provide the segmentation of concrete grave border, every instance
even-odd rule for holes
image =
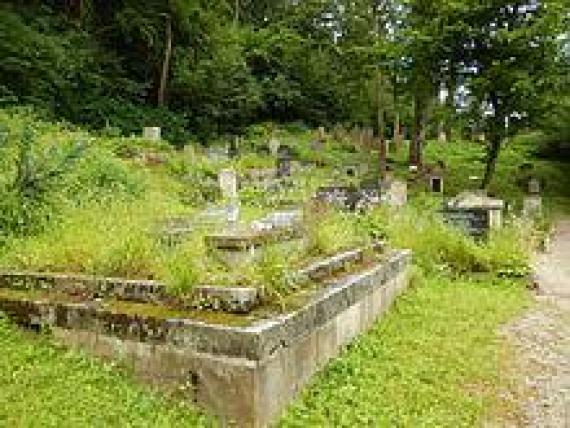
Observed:
[[[389,252],[383,261],[363,272],[349,275],[333,281],[325,288],[318,290],[300,310],[259,321],[243,327],[211,324],[188,319],[163,319],[147,316],[130,315],[105,311],[90,303],[84,304],[57,303],[4,297],[0,298],[0,309],[24,326],[48,326],[57,338],[68,345],[84,349],[100,357],[117,359],[128,365],[142,380],[179,392],[183,391],[187,398],[201,405],[219,417],[223,424],[235,423],[239,426],[264,427],[276,419],[316,371],[332,358],[357,335],[371,327],[377,318],[384,313],[407,285],[408,268],[411,262],[411,252],[406,250]]]

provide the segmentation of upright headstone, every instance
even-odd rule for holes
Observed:
[[[536,178],[530,178],[528,184],[528,191],[529,195],[525,196],[523,200],[523,215],[526,217],[536,217],[542,213],[542,199],[540,195],[540,181]]]
[[[235,171],[230,169],[225,169],[220,171],[219,176],[219,184],[223,199],[232,200],[237,199],[237,176]]]
[[[529,195],[524,197],[523,202],[523,216],[529,218],[539,216],[542,212],[542,199],[540,195]]]
[[[161,139],[161,128],[159,127],[144,127],[143,130],[143,138],[154,141],[157,141]]]
[[[287,177],[291,176],[291,157],[288,152],[283,152],[285,153],[281,153],[277,159],[276,165],[277,173],[277,177],[280,178]]]
[[[532,195],[536,195],[540,194],[541,189],[540,188],[540,181],[536,178],[531,178],[528,183],[528,193]]]
[[[277,156],[278,153],[281,146],[281,144],[280,140],[275,137],[273,137],[269,140],[268,145],[271,156]]]
[[[381,193],[381,200],[388,205],[394,207],[401,207],[406,205],[407,201],[407,183],[404,181],[394,179],[390,177],[388,177],[380,183]]]

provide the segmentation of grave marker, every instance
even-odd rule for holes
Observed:
[[[484,194],[464,192],[446,203],[443,212],[445,220],[463,229],[469,234],[473,236],[480,236],[484,235],[491,230],[497,229],[502,227],[502,213],[505,208],[505,204],[502,200],[491,198]]]
[[[404,181],[394,179],[390,177],[388,177],[380,183],[381,193],[382,194],[381,198],[383,202],[390,206],[395,207],[401,207],[406,205],[407,201],[407,183]]]
[[[280,140],[274,137],[273,137],[269,140],[268,145],[268,147],[271,155],[276,157],[278,153],[281,146],[281,144]]]
[[[530,195],[523,198],[523,216],[529,218],[539,216],[542,212],[542,200],[541,196],[537,195]]]
[[[237,176],[235,171],[230,169],[225,169],[220,171],[219,176],[219,184],[222,195],[222,198],[232,200],[237,199]]]
[[[143,130],[143,138],[154,141],[159,141],[161,138],[161,128],[159,127],[144,127]]]
[[[528,182],[528,193],[532,195],[536,195],[540,194],[541,190],[540,181],[536,178],[531,178]]]

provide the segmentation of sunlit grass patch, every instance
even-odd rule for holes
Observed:
[[[291,407],[281,422],[281,426],[299,427],[304,426],[401,426],[410,427],[425,426],[466,427],[477,426],[486,413],[497,404],[492,394],[499,382],[501,347],[496,334],[497,328],[527,307],[530,299],[520,284],[502,280],[476,282],[469,280],[453,281],[438,277],[430,277],[423,286],[412,289],[402,296],[384,319],[368,333],[349,346],[342,356],[330,364]]]

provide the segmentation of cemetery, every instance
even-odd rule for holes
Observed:
[[[339,142],[320,129],[317,134],[324,143],[320,162],[310,164],[315,155],[314,147],[305,158],[303,144],[311,145],[312,133],[279,136],[285,143],[261,155],[239,149],[232,157],[194,151],[178,152],[156,144],[149,136],[128,141],[141,153],[150,152],[164,161],[137,166],[129,155],[93,151],[82,155],[114,160],[116,169],[146,189],[103,206],[65,207],[63,224],[32,239],[13,238],[0,258],[0,310],[17,324],[33,331],[49,332],[58,343],[122,365],[143,383],[201,408],[221,423],[261,427],[275,423],[321,371],[354,340],[388,315],[400,295],[415,281],[414,269],[431,271],[436,264],[453,262],[457,271],[511,272],[525,276],[525,250],[509,238],[520,213],[508,211],[506,202],[470,188],[456,195],[448,194],[448,186],[433,189],[433,179],[444,175],[441,159],[421,173],[430,180],[417,179],[419,172],[396,168],[380,178],[369,147],[347,131]],[[509,201],[523,200],[520,216],[533,222],[526,199],[540,196],[540,186],[531,179],[527,187],[513,183]],[[420,239],[425,226],[432,241],[439,235],[439,246],[450,253],[438,261]],[[487,256],[495,245],[513,245],[507,260]],[[286,160],[310,165],[302,168],[283,167],[284,152]],[[446,195],[434,205],[423,198],[431,193]],[[446,181],[454,182],[454,164],[445,169]],[[397,165],[399,153],[389,152],[393,165]],[[456,245],[469,256],[452,254]],[[265,145],[265,137],[249,143]],[[275,131],[268,143],[276,146]]]
[[[419,427],[563,427],[568,425],[567,393],[570,382],[570,157],[567,6],[562,0],[534,2],[369,2],[363,1],[273,2],[158,0],[151,2],[58,1],[0,3],[0,426],[15,427]]]

